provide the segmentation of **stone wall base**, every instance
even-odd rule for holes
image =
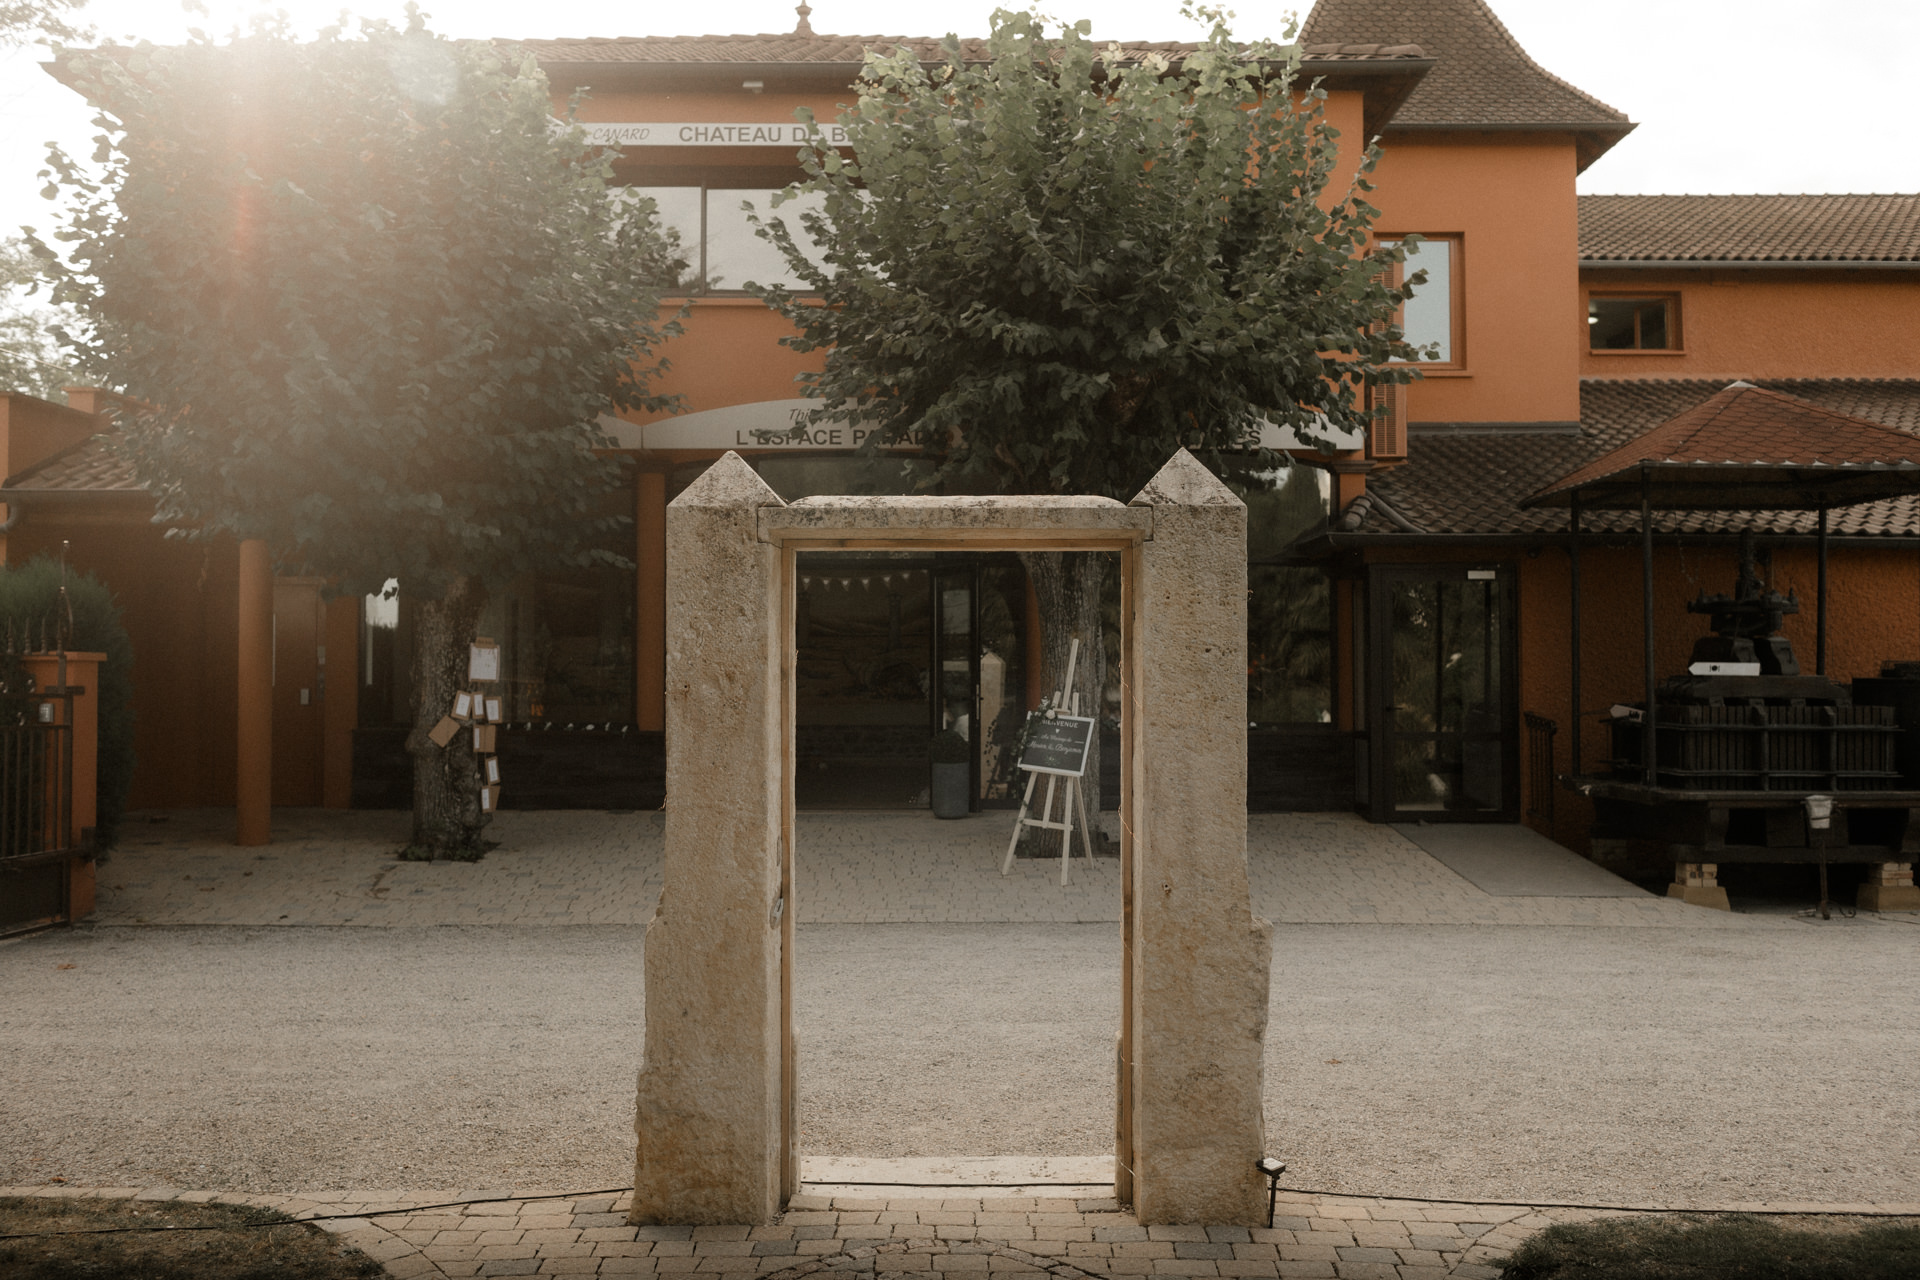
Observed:
[[[1857,892],[1856,904],[1858,909],[1878,912],[1897,911],[1920,911],[1920,889],[1911,884],[1903,885],[1870,884],[1861,885]]]
[[[1674,883],[1668,886],[1667,897],[1684,900],[1687,904],[1727,911],[1731,911],[1730,904],[1725,888],[1716,886],[1687,885]]]

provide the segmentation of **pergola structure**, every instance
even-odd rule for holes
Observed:
[[[1643,569],[1644,720],[1641,800],[1651,803],[1660,799],[1657,725],[1658,687],[1654,646],[1653,510],[1722,512],[1813,511],[1819,515],[1815,674],[1826,675],[1829,511],[1920,492],[1920,439],[1893,428],[1812,405],[1795,398],[1738,380],[1705,402],[1573,472],[1520,502],[1521,508],[1564,507],[1569,511],[1571,642],[1570,699],[1574,724],[1571,771],[1575,779],[1583,778],[1579,724],[1581,700],[1581,517],[1585,511],[1639,511]]]

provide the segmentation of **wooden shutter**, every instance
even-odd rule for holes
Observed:
[[[1381,384],[1367,388],[1366,403],[1369,410],[1384,410],[1384,416],[1374,418],[1368,426],[1366,451],[1369,458],[1387,466],[1406,461],[1407,454],[1407,387],[1403,384]],[[1395,263],[1379,275],[1381,282],[1391,288],[1399,288],[1403,278],[1403,264]]]
[[[1375,417],[1369,425],[1367,455],[1375,461],[1389,464],[1403,462],[1407,459],[1407,386],[1403,384],[1379,384],[1368,389],[1368,404],[1371,409],[1385,411],[1383,416]]]

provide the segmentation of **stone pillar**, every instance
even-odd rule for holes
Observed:
[[[757,510],[783,504],[738,455],[730,452],[666,509],[667,598],[705,603],[672,611],[666,636],[667,791],[663,895],[645,942],[645,1056],[638,1083],[635,1188],[631,1218],[636,1223],[733,1224],[769,1222],[783,1208],[793,1133],[784,1059],[783,931],[791,916],[787,852],[781,846],[786,747],[781,673],[789,638],[780,578],[781,552],[757,538]]]
[[[1246,844],[1246,508],[1230,491],[1183,449],[1132,501],[1153,510],[1152,533],[1136,554],[1128,595],[1131,629],[1128,716],[1130,786],[1123,815],[1131,867],[1130,1004],[1123,1014],[1122,1113],[1121,1158],[1131,1160],[1132,1205],[1141,1223],[1264,1225],[1268,1195],[1255,1161],[1264,1154],[1263,1043],[1268,1014],[1271,925],[1251,913]]]
[[[1717,864],[1675,861],[1674,880],[1668,887],[1667,896],[1684,900],[1688,904],[1730,911],[1730,904],[1725,890],[1717,885]]]
[[[248,540],[240,542],[238,569],[238,701],[236,779],[236,845],[259,846],[270,842],[271,806],[273,633],[273,575],[271,559],[264,541]]]
[[[1912,862],[1885,862],[1866,865],[1864,879],[1857,892],[1856,904],[1858,909],[1874,911],[1920,911],[1920,888],[1915,887]]]

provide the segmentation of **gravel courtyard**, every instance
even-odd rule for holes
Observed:
[[[1266,1090],[1269,1149],[1291,1161],[1290,1185],[1334,1191],[1452,1198],[1681,1204],[1746,1200],[1886,1201],[1917,1198],[1920,1008],[1910,991],[1920,932],[1911,917],[1730,916],[1651,899],[1491,899],[1383,828],[1318,821],[1255,825],[1256,907],[1277,918]],[[408,910],[458,917],[487,880],[526,870],[520,893],[549,923],[366,925],[211,923],[250,852],[222,848],[193,830],[116,857],[100,924],[0,944],[0,1183],[158,1184],[261,1192],[350,1187],[590,1190],[629,1183],[633,1078],[642,1051],[644,920],[588,924],[559,866],[591,882],[650,880],[633,819],[537,825],[529,814],[480,868],[394,867],[362,830],[295,832],[245,892],[297,905],[315,868],[349,907],[363,868],[390,902],[409,876],[440,877]],[[1094,1155],[1111,1148],[1118,929],[1100,918],[1102,864],[1063,895],[1054,864],[1024,864],[1004,883],[989,850],[980,892],[1051,904],[1069,919],[861,921],[886,912],[856,898],[899,894],[909,913],[940,913],[875,867],[880,826],[855,838],[803,844],[802,886],[815,885],[797,948],[803,1153],[811,1155]],[[1458,922],[1380,924],[1358,919],[1432,914],[1441,900]],[[1575,923],[1525,923],[1558,910]]]

